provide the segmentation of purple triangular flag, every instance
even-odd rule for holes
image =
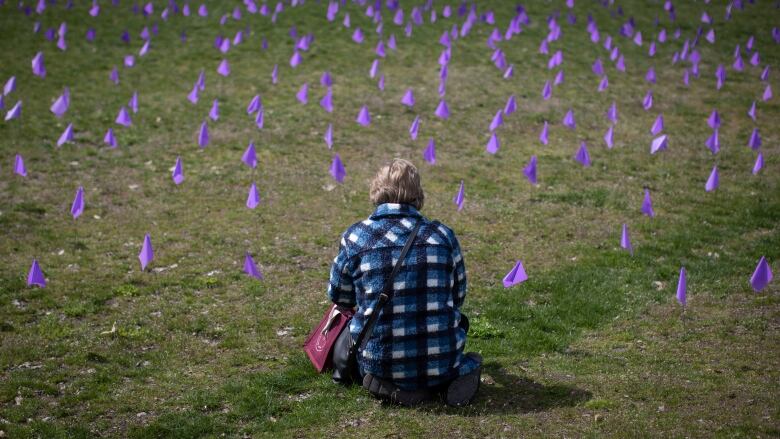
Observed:
[[[320,105],[326,112],[331,113],[333,112],[332,93],[332,91],[330,87],[329,87],[326,92],[322,99],[321,99],[319,103]]]
[[[124,106],[123,105],[120,109],[118,114],[115,120],[115,124],[116,123],[123,126],[128,127],[132,125],[132,122],[130,116],[128,112]]]
[[[302,56],[298,50],[295,50],[293,54],[290,59],[289,63],[292,68],[295,68],[302,63]],[[276,79],[275,77],[278,71],[276,67],[275,65],[275,67],[272,76],[274,79],[274,83],[276,83]]]
[[[46,281],[38,262],[35,258],[33,261],[30,269],[27,280],[27,286],[37,286],[43,289],[46,285]]]
[[[448,119],[450,115],[449,109],[447,104],[445,100],[443,99],[442,98],[436,108],[435,113],[436,116],[443,119]]]
[[[548,144],[549,128],[548,123],[546,120],[543,125],[543,127],[540,133],[539,140],[542,144],[546,145]]]
[[[591,163],[585,140],[584,142],[583,140],[580,147],[575,155],[575,160],[582,164],[585,168],[591,166]]]
[[[141,269],[144,270],[147,266],[154,258],[154,253],[150,237],[151,236],[147,233],[144,238],[141,250],[140,251],[138,257],[141,265]]]
[[[217,73],[225,77],[227,77],[230,73],[230,67],[228,62],[227,59],[223,59],[220,63],[217,70]]]
[[[687,286],[686,271],[683,266],[680,270],[678,283],[676,297],[678,302],[684,307],[687,305]]]
[[[253,142],[249,142],[248,146],[242,156],[242,162],[248,166],[252,168],[256,168],[257,164],[257,159],[256,155],[255,146]]]
[[[415,101],[413,91],[410,87],[409,89],[407,89],[401,100],[401,104],[402,104],[410,108],[414,107]]]
[[[329,149],[332,149],[333,141],[333,128],[332,124],[329,124],[324,135],[324,139]]]
[[[27,175],[27,171],[24,162],[23,158],[20,154],[16,154],[14,168],[14,173],[21,176],[26,177]]]
[[[9,110],[8,111],[5,116],[5,121],[8,121],[19,118],[21,116],[22,106],[22,101],[20,100],[21,101],[17,101],[15,105]]]
[[[462,210],[464,205],[464,199],[465,193],[464,188],[464,184],[463,179],[460,183],[459,189],[457,193],[453,199],[454,204],[458,206],[458,211]]]
[[[549,100],[551,96],[552,92],[552,86],[550,82],[551,81],[546,81],[542,91],[542,96],[544,100]]]
[[[218,99],[214,99],[212,106],[209,112],[209,118],[213,120],[213,121],[217,121],[219,118],[219,106]]]
[[[763,101],[769,101],[773,96],[771,85],[772,84],[767,84],[763,94],[762,97]]]
[[[653,95],[652,90],[648,90],[648,91],[643,100],[643,107],[646,111],[652,108],[653,102]]]
[[[598,91],[601,92],[605,91],[608,87],[609,86],[609,82],[608,78],[605,74],[601,79],[598,87]]]
[[[717,167],[718,166],[714,166],[708,179],[705,185],[705,191],[709,192],[713,191],[718,188],[719,184],[719,177]]]
[[[346,175],[346,172],[343,164],[340,158],[339,154],[335,154],[330,168],[330,174],[337,182],[342,183]]]
[[[613,102],[608,110],[606,114],[606,116],[612,123],[616,123],[618,120],[618,112],[616,104],[617,103],[613,101]]]
[[[172,178],[173,182],[177,185],[181,184],[184,180],[183,167],[182,162],[180,157],[177,158],[175,165],[172,172]]]
[[[513,268],[507,273],[503,279],[503,284],[504,288],[508,288],[519,283],[523,282],[528,279],[528,277],[523,266],[522,261],[518,260]]]
[[[508,99],[504,109],[504,114],[507,115],[514,113],[517,109],[517,104],[516,99],[514,95],[511,95]]]
[[[655,69],[651,66],[648,70],[645,76],[645,80],[651,84],[655,84],[656,82],[656,78]]]
[[[384,91],[385,85],[385,76],[386,75],[382,74],[377,82],[377,87],[380,91]]]
[[[201,125],[199,130],[198,139],[198,143],[199,147],[204,148],[208,145],[210,140],[209,137],[208,126],[207,121],[204,120]]]
[[[532,184],[537,184],[537,159],[536,155],[532,155],[530,159],[528,164],[523,170],[524,175],[528,180]]]
[[[717,154],[720,149],[719,144],[719,129],[714,129],[712,134],[704,144],[711,150],[712,154]]]
[[[260,129],[262,129],[264,125],[264,108],[261,107],[258,111],[255,118],[255,125]]]
[[[429,142],[425,150],[424,149],[423,157],[425,161],[432,165],[436,164],[435,142],[433,138],[430,138]]]
[[[622,248],[628,250],[633,257],[633,248],[630,239],[628,229],[626,224],[624,223],[622,227],[620,244]]]
[[[84,194],[83,187],[79,187],[76,192],[71,208],[71,214],[75,220],[77,218],[83,213],[84,207]]]
[[[353,33],[352,38],[352,40],[356,43],[361,44],[364,40],[364,36],[362,31],[360,28],[356,28]]]
[[[612,125],[610,125],[610,126],[604,135],[603,139],[608,149],[609,149],[613,148],[614,144],[614,130]]]
[[[371,119],[369,111],[366,105],[365,105],[363,106],[362,106],[358,114],[356,119],[357,123],[363,126],[367,126],[371,124]]]
[[[192,104],[196,104],[199,100],[199,89],[200,91],[198,84],[196,83],[191,91],[188,95],[187,98]]]
[[[138,112],[138,95],[137,91],[134,91],[133,96],[132,94],[131,98],[128,103],[128,107],[132,110],[133,114]]]
[[[662,132],[664,128],[664,121],[662,113],[660,113],[657,117],[650,130],[651,134],[655,136]]]
[[[502,110],[498,110],[491,122],[490,126],[489,127],[489,131],[493,132],[494,131],[500,126],[503,124],[503,112]]]
[[[11,76],[6,82],[4,85],[3,90],[3,95],[7,95],[14,91],[16,88],[16,83],[17,81],[16,76]]]
[[[261,99],[259,95],[255,95],[252,99],[247,107],[247,114],[252,114],[258,111],[262,106],[262,104]]]
[[[244,271],[247,275],[256,279],[263,280],[263,275],[257,268],[253,259],[249,252],[246,252],[245,256],[244,267]]]
[[[492,133],[492,134],[486,146],[486,151],[491,154],[496,154],[498,151],[500,147],[500,143],[496,133]]]
[[[717,110],[713,110],[707,121],[708,125],[713,129],[719,128],[721,123],[721,120],[719,114]]]
[[[250,187],[247,198],[246,203],[247,208],[251,209],[255,209],[260,203],[260,199],[258,191],[255,183],[253,182]]]
[[[755,291],[759,292],[765,288],[773,279],[773,275],[770,267],[764,256],[762,256],[759,261],[753,274],[751,277],[750,282],[751,286]]]
[[[752,170],[752,175],[756,175],[759,173],[763,166],[763,155],[760,151],[758,154]]]
[[[416,140],[416,139],[418,135],[420,120],[420,116],[416,116],[411,125],[409,129],[409,133],[412,140]]]
[[[576,129],[576,123],[572,109],[569,109],[564,117],[562,122],[564,126],[565,126],[571,129]]]
[[[758,128],[754,128],[749,138],[748,145],[750,147],[753,149],[757,149],[761,146],[762,142],[760,134]]]
[[[32,70],[33,74],[42,78],[45,78],[46,74],[46,70],[45,65],[43,52],[38,52],[32,60]]]
[[[662,135],[652,140],[650,151],[652,155],[659,151],[663,149],[667,149],[668,145],[668,135]]]
[[[64,144],[73,140],[73,126],[70,122],[59,138],[57,142],[57,147],[61,147]]]
[[[644,197],[641,209],[642,213],[648,216],[653,217],[656,215],[653,209],[652,201],[649,189],[645,188]]]
[[[750,118],[755,122],[756,120],[756,101],[753,101],[753,102],[750,108],[747,113]]]
[[[50,107],[50,111],[55,114],[55,116],[59,118],[63,116],[68,109],[69,105],[69,99],[64,93],[58,97]]]

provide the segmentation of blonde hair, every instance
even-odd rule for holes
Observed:
[[[381,167],[371,182],[369,197],[371,202],[375,205],[387,203],[410,204],[420,211],[424,204],[424,193],[421,184],[420,176],[417,169],[410,161],[403,159],[396,158]]]

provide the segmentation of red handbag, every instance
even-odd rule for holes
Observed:
[[[310,360],[320,374],[325,370],[333,367],[333,359],[332,352],[334,345],[342,330],[349,330],[348,324],[354,314],[354,310],[337,306],[334,303],[326,312],[322,319],[305,341],[303,347]]]

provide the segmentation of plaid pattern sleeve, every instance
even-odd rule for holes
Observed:
[[[353,225],[345,232],[331,270],[328,297],[335,303],[348,306],[357,305],[357,311],[349,327],[353,337],[357,337],[372,312],[381,312],[373,333],[369,335],[366,348],[359,353],[359,363],[364,372],[388,379],[405,389],[414,389],[435,386],[472,371],[479,366],[469,357],[463,355],[466,339],[465,331],[460,326],[460,308],[465,298],[467,286],[465,266],[458,241],[453,232],[443,224],[426,219],[410,205],[385,203],[379,206],[369,218]],[[384,309],[375,310],[379,294],[415,224],[423,221],[417,236],[393,283],[393,296]]]

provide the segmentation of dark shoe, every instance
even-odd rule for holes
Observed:
[[[426,399],[430,397],[430,393],[427,389],[423,389],[411,391],[400,389],[390,381],[376,377],[370,374],[366,374],[363,379],[363,386],[370,394],[379,399],[385,400],[405,406],[414,406],[419,404]]]
[[[480,363],[480,367],[465,375],[460,376],[452,381],[447,388],[446,395],[446,402],[449,406],[460,407],[468,405],[475,397],[480,385],[482,357],[478,354],[474,353],[468,353],[467,355]]]

